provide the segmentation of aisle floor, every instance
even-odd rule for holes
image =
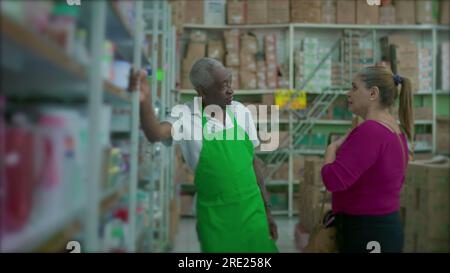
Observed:
[[[175,243],[172,252],[179,253],[185,253],[200,252],[200,248],[195,228],[196,218],[188,218],[182,217],[179,224],[178,231],[175,239]],[[290,253],[299,252],[295,249],[294,234],[294,229],[297,222],[297,216],[290,219],[286,216],[276,216],[275,221],[277,222],[278,230],[279,237],[276,244],[277,244],[280,253]]]

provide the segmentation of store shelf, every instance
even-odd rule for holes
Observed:
[[[275,90],[273,89],[266,89],[264,90],[234,90],[234,95],[254,95],[267,94],[271,94],[275,93]],[[190,89],[181,89],[179,90],[171,90],[174,92],[178,92],[179,94],[188,95],[194,95],[198,93],[194,90]]]
[[[402,25],[398,24],[392,25],[383,25],[379,24],[375,25],[349,24],[320,24],[298,23],[291,24],[294,29],[299,28],[322,29],[352,29],[371,30],[375,29],[376,30],[434,30],[432,29],[441,30],[450,30],[450,26],[438,25]]]
[[[121,177],[121,181],[116,185],[104,191],[102,194],[101,200],[106,200],[125,189],[125,187],[129,185],[129,175],[123,175],[125,176]]]
[[[21,231],[13,234],[3,235],[1,242],[1,252],[30,252],[40,247],[48,241],[53,235],[66,229],[71,228],[74,223],[80,220],[83,211],[85,208],[84,206],[70,212],[62,213],[58,216],[52,215],[46,215],[50,218],[40,218],[38,222],[29,224]]]
[[[201,29],[216,30],[237,29],[281,29],[288,28],[290,24],[271,24],[249,25],[213,25],[193,24],[185,24],[182,26],[186,29]]]
[[[104,89],[107,93],[108,96],[109,94],[109,98],[114,100],[115,99],[121,102],[129,103],[130,101],[130,96],[127,91],[116,86],[110,81],[108,80],[104,80]]]

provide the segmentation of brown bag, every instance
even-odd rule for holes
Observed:
[[[304,250],[305,253],[337,253],[336,232],[336,228],[332,225],[332,221],[334,221],[334,217],[330,211],[326,212],[325,213],[324,208],[326,197],[326,190],[323,195],[323,198],[321,206],[321,213],[320,222],[316,224],[311,232],[308,243]]]

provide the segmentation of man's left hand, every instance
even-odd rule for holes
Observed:
[[[278,234],[276,222],[274,220],[270,212],[268,212],[267,218],[268,222],[270,235],[273,240],[277,240],[278,238]]]

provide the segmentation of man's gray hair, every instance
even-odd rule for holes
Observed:
[[[215,68],[223,67],[222,63],[212,58],[208,58],[204,57],[195,62],[191,69],[190,74],[190,80],[194,88],[196,89],[201,86],[206,89],[211,87],[214,83],[214,78],[212,74]]]

